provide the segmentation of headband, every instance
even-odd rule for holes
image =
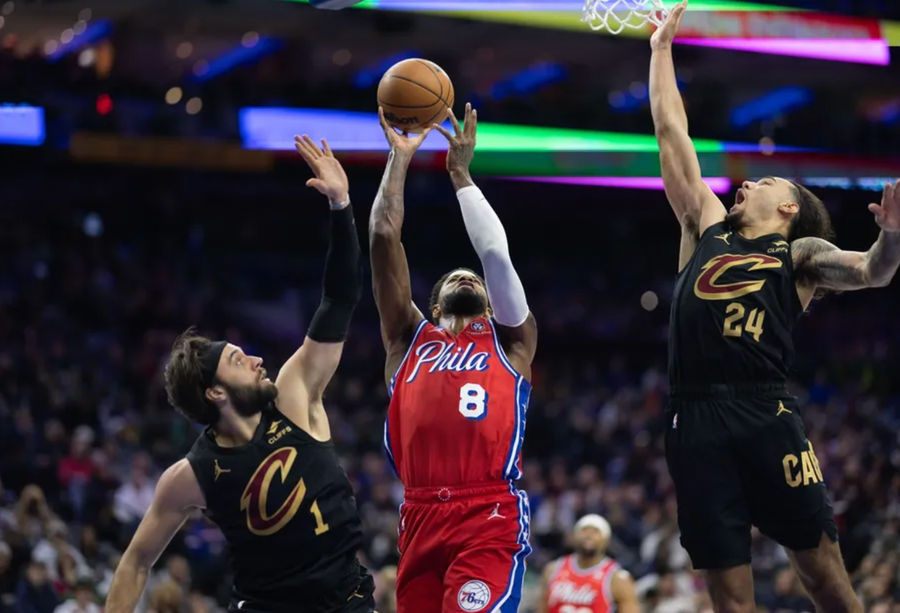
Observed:
[[[576,523],[573,531],[577,532],[579,530],[586,527],[592,527],[600,531],[603,536],[607,539],[611,534],[611,529],[609,524],[606,519],[596,514],[590,514],[582,517]]]
[[[207,348],[200,356],[201,364],[201,372],[203,379],[202,381],[204,388],[212,387],[213,383],[221,355],[228,341],[212,341]]]

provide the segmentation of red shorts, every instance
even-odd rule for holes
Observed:
[[[517,491],[509,482],[472,487],[452,488],[407,488],[404,502],[400,509],[399,548],[401,553],[397,581],[397,613],[446,613],[469,612],[514,613],[518,608],[525,568],[525,558],[531,551],[529,544],[529,510],[526,493]]]

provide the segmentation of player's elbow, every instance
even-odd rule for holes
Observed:
[[[669,112],[662,111],[657,113],[653,114],[654,131],[657,141],[661,144],[681,138],[687,133],[682,122],[678,121],[675,115]]]
[[[156,556],[154,551],[144,547],[136,546],[133,542],[121,556],[116,572],[124,571],[135,576],[148,575],[155,561]]]
[[[486,269],[499,265],[503,265],[509,262],[510,258],[507,246],[498,241],[485,245],[479,246],[478,255],[483,267]]]
[[[369,231],[370,243],[383,242],[387,242],[393,240],[398,239],[400,235],[400,226],[388,217],[385,216],[372,219],[369,225]]]
[[[892,274],[890,275],[880,275],[872,276],[868,279],[867,286],[870,288],[883,288],[889,286],[892,280],[893,276]]]
[[[654,133],[658,141],[661,141],[671,136],[674,132],[676,126],[666,113],[653,113]]]
[[[888,269],[882,266],[878,266],[871,258],[867,256],[862,267],[862,275],[865,287],[872,288],[883,288],[888,286],[891,282],[896,272],[896,268],[892,267]]]
[[[695,191],[691,189],[688,181],[677,178],[664,178],[664,185],[667,198],[680,223],[683,228],[696,228],[701,214],[701,210],[697,203],[698,199]]]

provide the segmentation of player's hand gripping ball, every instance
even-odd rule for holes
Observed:
[[[383,108],[386,121],[392,126],[403,132],[420,133],[434,123],[443,121],[446,117],[446,109],[454,104],[454,88],[446,72],[435,63],[422,59],[406,59],[392,66],[384,75],[379,84],[377,93],[378,105]]]

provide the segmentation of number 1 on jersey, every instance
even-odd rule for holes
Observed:
[[[462,386],[460,390],[459,411],[464,417],[470,420],[479,420],[483,419],[487,412],[488,395],[485,389],[481,385],[474,383],[467,383]]]
[[[316,523],[315,535],[318,536],[329,531],[329,525],[323,521],[322,514],[319,508],[317,500],[315,500],[311,506],[310,511],[314,516]]]

